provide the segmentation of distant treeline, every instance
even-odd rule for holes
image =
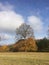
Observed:
[[[15,44],[7,46],[8,45],[0,46],[0,52],[49,52],[49,40],[45,38],[44,39],[36,40],[32,39],[34,38],[30,38],[26,39],[22,39],[15,43]]]
[[[36,40],[37,47],[38,45],[38,51],[41,52],[49,52],[49,39],[45,38],[38,40]]]

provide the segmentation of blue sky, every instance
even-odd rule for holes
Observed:
[[[8,40],[8,43],[11,43],[15,41],[14,38],[15,40],[15,32],[16,28],[20,26],[21,24],[25,22],[31,26],[34,30],[35,39],[36,38],[40,38],[47,37],[47,30],[49,23],[49,0],[0,0],[0,35],[3,39],[3,37],[2,37],[3,35],[6,40],[0,42],[1,45],[1,43],[6,44]]]

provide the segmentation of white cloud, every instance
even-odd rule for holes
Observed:
[[[22,16],[18,14],[13,11],[1,11],[0,14],[0,28],[4,29],[13,30],[14,30],[21,25],[24,21],[23,17]]]
[[[35,16],[29,16],[28,19],[28,23],[33,27],[34,31],[39,33],[42,32],[43,28],[43,23],[41,19],[39,17]]]
[[[4,35],[3,33],[4,37],[5,40],[12,39],[12,38],[15,39],[15,36],[8,34],[5,33]]]
[[[3,11],[1,10],[7,11],[15,9],[13,8],[15,7],[7,2],[5,3],[1,3],[0,1],[0,10]]]
[[[8,3],[5,4],[1,3],[0,4],[0,29],[13,30],[13,31],[23,23],[24,23],[24,20],[22,15],[16,13],[13,9],[14,6],[13,6]]]
[[[37,39],[43,39],[45,37],[39,36],[37,37],[35,38]]]
[[[49,7],[44,8],[49,11]]]
[[[0,37],[1,41],[6,40],[12,39],[13,38],[14,40],[14,36],[13,36],[9,34],[4,33],[0,33]]]

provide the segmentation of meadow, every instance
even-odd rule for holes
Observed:
[[[35,52],[18,52],[14,53],[10,52],[9,53],[3,52],[1,53],[0,54],[0,65],[49,65],[49,53],[44,53],[46,52],[43,53],[39,52],[41,53]]]

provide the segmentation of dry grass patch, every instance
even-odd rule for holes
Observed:
[[[31,52],[33,53],[27,52],[23,53],[25,52],[18,52],[16,53],[0,53],[0,65],[49,65],[49,53],[37,53]]]

